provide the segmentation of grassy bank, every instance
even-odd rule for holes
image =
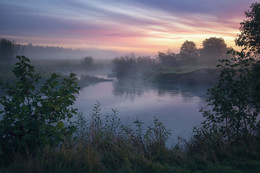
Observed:
[[[154,81],[158,82],[169,83],[179,83],[194,84],[201,85],[206,84],[210,85],[215,84],[217,80],[220,73],[220,70],[216,69],[200,69],[192,71],[178,73],[176,72],[161,72],[155,76]]]
[[[41,173],[48,172],[52,173],[77,172],[99,172],[103,173],[110,172],[121,173],[131,172],[135,173],[139,172],[141,173],[146,172],[148,173],[153,172],[190,173],[194,172],[207,173],[216,173],[220,172],[227,173],[255,173],[260,171],[260,164],[259,160],[235,156],[231,159],[226,159],[218,163],[214,163],[203,160],[195,159],[189,159],[183,160],[178,157],[179,161],[169,161],[169,163],[165,163],[147,160],[139,156],[133,155],[127,157],[118,155],[118,153],[105,152],[102,157],[85,146],[83,149],[71,150],[68,149],[60,151],[50,151],[46,150],[40,155],[36,157],[24,158],[20,156],[17,156],[15,161],[9,166],[0,168],[0,171],[4,173],[14,173],[18,172],[23,173]]]
[[[260,171],[260,149],[259,140],[251,139],[246,143],[242,143],[235,145],[231,145],[223,142],[220,138],[215,138],[213,145],[206,136],[193,136],[192,140],[187,141],[180,139],[176,145],[172,148],[167,148],[165,144],[170,135],[168,130],[155,117],[153,126],[143,129],[142,122],[138,121],[134,122],[137,128],[131,128],[123,124],[117,116],[116,111],[108,115],[101,114],[99,104],[94,109],[91,117],[86,118],[80,114],[75,124],[79,127],[73,139],[65,139],[61,145],[55,147],[47,146],[34,152],[22,153],[16,152],[8,163],[1,165],[0,172],[6,173],[23,172],[39,173],[50,172],[56,173],[61,172],[98,172],[102,173],[111,172],[119,173],[132,172],[148,173],[153,172],[161,172],[186,173],[197,172],[203,173],[210,172],[254,173]]]

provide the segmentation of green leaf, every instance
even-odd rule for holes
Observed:
[[[61,121],[59,121],[56,126],[60,129],[63,129],[64,127],[64,123]]]

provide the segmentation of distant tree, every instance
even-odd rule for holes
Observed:
[[[167,51],[169,52],[167,54],[162,52],[158,52],[158,54],[157,58],[159,62],[160,63],[165,66],[175,67],[179,65],[179,58],[177,54]]]
[[[197,49],[196,44],[194,42],[190,41],[186,40],[188,41],[185,41],[182,45],[180,49],[180,54],[179,54],[181,63],[182,65],[186,65],[193,64],[194,66],[194,61],[195,63],[199,55],[199,53]]]
[[[167,54],[166,54],[162,52],[158,52],[158,56],[157,57],[158,61],[162,64],[167,64]]]
[[[121,78],[133,76],[136,72],[136,60],[135,56],[121,56],[123,57],[118,57],[113,60],[114,68],[113,67],[113,72],[117,78]]]
[[[0,60],[9,61],[10,61],[14,58],[15,54],[16,46],[14,41],[12,41],[2,38],[0,41]]]
[[[126,78],[124,77],[133,78],[138,78],[147,79],[152,71],[155,70],[155,60],[150,58],[149,56],[144,56],[136,57],[133,55],[129,55],[131,56],[123,56],[119,58],[115,58],[113,61],[114,66],[113,71],[115,76],[120,79],[121,78]]]
[[[85,57],[82,62],[83,65],[86,66],[91,66],[93,64],[94,60],[91,56],[87,56],[89,57]]]
[[[226,56],[227,46],[224,40],[225,39],[220,38],[212,37],[208,39],[206,39],[204,40],[202,44],[203,44],[203,48],[201,49],[201,53],[203,57],[208,63],[212,64],[216,64],[220,58],[221,59],[224,58]]]
[[[212,52],[212,54],[221,55],[224,53],[226,53],[226,50],[227,46],[223,38],[220,38],[212,37],[208,39],[205,39],[203,42],[203,46],[202,50],[207,53],[211,54]]]
[[[143,56],[136,58],[136,63],[141,66],[150,66],[150,65],[155,63],[155,60],[150,58],[150,56]]]
[[[245,14],[247,18],[247,19],[240,23],[241,25],[240,30],[241,32],[236,40],[236,44],[250,50],[250,51],[260,54],[260,3],[256,3],[258,2],[254,3],[250,6],[251,10],[246,11]]]
[[[198,56],[199,52],[198,51],[195,43],[191,41],[187,41],[189,40],[185,41],[182,45],[180,49],[180,55],[184,57],[194,57]]]

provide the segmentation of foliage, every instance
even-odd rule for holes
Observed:
[[[155,61],[148,56],[149,57],[136,57],[133,55],[129,55],[131,56],[123,56],[119,58],[118,57],[113,60],[114,67],[113,70],[114,75],[118,78],[122,78],[126,77],[133,78],[140,78],[145,79],[143,78],[148,78],[150,74],[154,69]]]
[[[179,65],[185,66],[183,65],[193,65],[193,66],[197,63],[199,56],[199,52],[197,48],[196,49],[196,44],[194,42],[190,41],[186,40],[188,41],[185,41],[182,45],[180,49],[179,58],[180,56],[179,62],[180,60]]]
[[[258,2],[254,3],[250,6],[251,10],[246,11],[245,14],[247,18],[247,19],[242,22],[241,25],[240,30],[241,32],[236,40],[236,44],[239,46],[245,47],[245,48],[250,50],[250,51],[255,53],[260,54],[260,3],[256,3]]]
[[[150,158],[150,159],[163,160],[164,156],[164,154],[166,151],[166,142],[168,139],[171,133],[170,134],[170,130],[167,130],[160,121],[156,118],[154,118],[154,126],[152,127],[148,126],[148,129],[145,134],[144,137],[145,144],[147,149],[148,153],[147,153]]]
[[[188,40],[183,43],[180,49],[180,53],[178,54],[173,53],[170,51],[166,52],[168,53],[159,52],[157,57],[159,64],[176,69],[182,67],[182,68],[186,66],[190,67],[203,66],[210,67],[217,64],[219,59],[226,57],[228,57],[226,54],[227,48],[226,44],[224,40],[225,39],[212,37],[211,38],[205,39],[203,42],[203,46],[201,49],[197,49],[196,44],[193,42]]]
[[[208,53],[211,54],[217,54],[215,55],[220,56],[226,53],[226,45],[224,39],[220,38],[213,37],[206,39],[205,39],[202,44],[203,44],[202,52]]]
[[[113,172],[117,170],[132,170],[136,167],[140,169],[138,165],[135,166],[136,162],[143,162],[147,159],[160,162],[164,160],[160,158],[164,158],[168,150],[166,147],[166,142],[170,134],[168,130],[162,124],[159,120],[155,118],[153,126],[148,126],[147,132],[143,128],[143,122],[136,120],[134,123],[137,128],[131,128],[130,126],[123,124],[117,115],[117,111],[113,109],[111,114],[102,114],[101,111],[100,104],[97,101],[89,118],[80,114],[76,125],[78,127],[73,142],[73,148],[78,148],[75,150],[83,150],[82,146],[88,148],[88,153],[85,157],[94,157],[92,161],[103,166],[102,171],[109,170]]]
[[[255,62],[255,59],[251,57],[247,57],[243,52],[234,52],[237,56],[230,60],[226,59],[221,60],[219,66],[222,70],[219,79],[217,83],[213,88],[209,90],[209,97],[207,101],[209,106],[212,108],[212,112],[204,111],[204,117],[206,118],[206,122],[203,124],[209,124],[210,128],[217,128],[226,140],[230,142],[239,141],[242,136],[252,135],[256,135],[257,130],[259,127],[259,122],[256,120],[260,110],[260,107],[255,105],[254,98],[254,94],[253,84],[255,80],[252,75],[252,69]]]
[[[259,58],[259,54],[255,50],[259,47],[252,46],[244,42],[236,43],[243,48],[241,51],[236,51],[232,49],[227,52],[228,54],[232,54],[233,58],[226,58],[221,60],[217,67],[221,69],[219,79],[213,88],[209,89],[208,92],[207,107],[202,109],[205,120],[202,124],[202,127],[194,129],[194,134],[191,140],[187,144],[187,152],[193,156],[200,157],[216,162],[230,158],[233,153],[239,153],[238,155],[245,157],[259,158],[259,151],[260,123],[259,119],[260,111],[260,107],[259,103],[260,97]],[[245,38],[245,40],[252,38],[249,35],[243,35],[244,31],[244,23],[241,23],[242,35],[249,38]]]
[[[200,50],[202,58],[207,62],[210,64],[217,64],[218,60],[224,58],[226,55],[227,47],[225,42],[224,39],[220,38],[212,37],[211,38],[205,39],[202,44],[203,46],[204,47]]]
[[[45,59],[52,60],[54,56],[57,59],[67,59],[84,57],[84,56],[86,53],[87,52],[79,49],[74,49],[61,47],[49,46],[45,46],[35,45],[31,43],[30,43],[28,44],[19,45],[19,49],[18,54],[27,55],[25,56],[30,57],[35,59],[44,60]]]
[[[174,67],[178,67],[179,65],[179,56],[176,54],[169,51],[168,50],[167,54],[162,52],[158,52],[158,54],[157,58],[159,62],[160,63],[165,66]]]
[[[237,42],[238,45],[243,47],[241,51],[230,50],[226,53],[234,55],[232,59],[222,59],[217,67],[221,69],[219,79],[215,86],[208,91],[209,97],[207,101],[208,110],[203,110],[203,116],[207,119],[202,123],[203,127],[195,131],[195,135],[194,137],[196,141],[202,141],[201,138],[206,138],[210,135],[211,140],[207,140],[206,144],[210,145],[210,141],[215,141],[215,145],[221,143],[222,146],[233,148],[240,145],[257,145],[260,133],[260,122],[258,118],[260,113],[260,107],[259,103],[260,97],[259,82],[260,84],[259,71],[259,54],[255,50],[259,49],[259,45],[251,45],[246,42]],[[245,36],[244,41],[252,38],[251,35],[247,32],[255,32],[252,30],[250,31],[245,28],[245,22],[241,24],[242,32],[238,40],[241,40],[241,35]],[[257,4],[253,4],[251,8],[255,7]],[[217,151],[217,146],[213,147]],[[248,18],[249,12],[246,14]],[[247,36],[243,33],[248,33]],[[250,13],[251,16],[253,13]]]
[[[186,40],[188,41],[185,41],[182,45],[180,49],[180,54],[182,54],[184,56],[198,56],[198,52],[196,46],[196,44],[194,42],[190,41]]]
[[[113,71],[116,77],[120,78],[126,76],[128,76],[130,70],[134,69],[135,63],[135,59],[134,57],[130,57],[124,56],[126,57],[115,58],[113,61],[114,66]]]
[[[205,158],[196,156],[197,153],[203,152],[207,152],[207,149],[214,152],[214,148],[210,148],[206,145],[198,146],[191,144],[195,147],[196,152],[191,155],[182,149],[180,145],[173,148],[167,148],[165,145],[169,136],[169,132],[158,119],[154,118],[154,124],[145,130],[142,122],[138,120],[134,122],[136,128],[122,124],[120,120],[117,116],[117,111],[113,109],[111,114],[102,114],[99,102],[94,107],[90,117],[79,114],[77,125],[79,127],[76,132],[77,133],[73,140],[66,141],[59,147],[54,148],[47,146],[37,155],[31,155],[30,153],[26,156],[16,155],[15,161],[5,167],[0,167],[0,172],[105,172],[114,172],[118,173],[123,172],[153,172],[157,173],[164,172],[188,173],[193,172],[247,172],[249,173],[258,171],[260,163],[258,159],[260,154],[255,153],[249,157],[245,157],[231,152],[230,158],[222,160],[216,163],[210,161]],[[211,141],[213,147],[216,140]]]
[[[257,107],[260,107],[260,74],[259,76],[260,72],[260,60],[258,59],[254,65],[252,69],[252,77],[254,80],[255,81],[251,82],[252,86],[252,91],[254,92],[253,95],[253,102],[255,103]]]
[[[88,67],[92,65],[94,61],[94,59],[90,56],[86,57],[85,56],[81,63],[82,65]]]
[[[132,152],[138,154],[135,152],[142,153],[146,157],[150,159],[152,158],[157,159],[166,149],[166,141],[169,139],[170,131],[166,129],[158,119],[154,118],[154,126],[149,126],[145,133],[143,127],[143,122],[137,120],[133,123],[138,127],[135,129],[123,124],[117,115],[117,111],[112,108],[112,114],[102,115],[100,105],[98,102],[93,108],[93,112],[90,119],[88,120],[80,114],[77,124],[78,128],[76,138],[78,139],[79,143],[83,143],[102,151],[110,151],[111,149],[124,150],[128,150]]]
[[[7,61],[13,60],[11,59],[13,58],[15,54],[16,46],[14,41],[6,40],[8,39],[1,38],[0,43],[0,60]]]
[[[0,99],[0,103],[3,107],[1,111],[2,119],[0,122],[0,152],[2,158],[4,159],[12,155],[13,152],[24,152],[29,149],[33,151],[38,148],[41,148],[47,145],[58,145],[67,135],[71,135],[75,129],[75,126],[69,124],[69,120],[76,114],[76,109],[72,108],[71,106],[75,101],[79,88],[75,82],[76,78],[73,73],[69,77],[62,80],[58,80],[58,75],[54,73],[42,86],[39,86],[39,81],[40,77],[37,73],[36,75],[34,67],[30,64],[30,60],[26,57],[22,56],[17,56],[18,61],[15,65],[13,72],[18,80],[12,85],[6,84],[4,88],[6,94]]]

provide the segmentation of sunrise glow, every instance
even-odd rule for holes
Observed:
[[[2,0],[0,3],[0,9],[1,13],[0,18],[0,36],[5,38],[12,39],[19,43],[25,44],[32,43],[37,45],[60,46],[70,48],[91,48],[117,51],[120,52],[133,52],[152,55],[159,51],[165,51],[169,49],[177,53],[181,45],[185,40],[194,41],[199,49],[204,39],[211,37],[222,37],[228,46],[235,47],[234,40],[239,32],[240,21],[243,21],[245,8],[255,1],[253,0],[223,0],[219,1],[193,0],[152,1],[144,0],[125,1],[120,0],[108,1],[97,0],[93,1],[89,0],[80,0],[76,1],[68,0],[59,0],[55,1],[47,0],[43,1],[25,0]]]

